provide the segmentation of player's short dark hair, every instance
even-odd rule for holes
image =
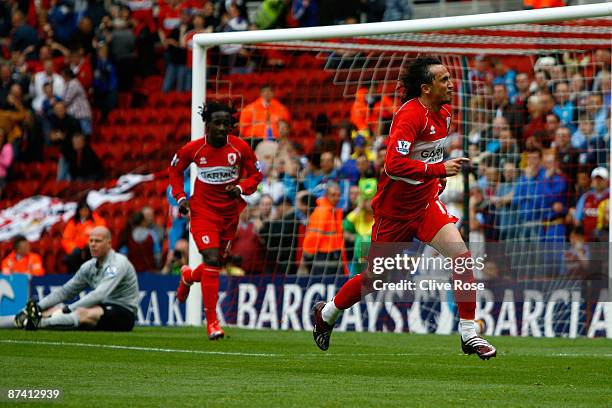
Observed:
[[[211,101],[199,107],[199,113],[205,123],[206,122],[210,121],[213,113],[218,112],[228,112],[232,117],[236,113],[235,109],[231,105],[216,101]]]
[[[25,236],[20,234],[16,236],[15,237],[13,241],[13,250],[16,250],[19,244],[22,242],[27,240]]]
[[[404,91],[402,98],[402,103],[421,95],[421,84],[432,84],[434,77],[430,70],[430,66],[435,65],[441,65],[442,63],[439,59],[432,57],[418,57],[411,63],[406,71],[400,75],[399,80]]]
[[[267,89],[271,89],[273,88],[271,84],[269,83],[264,83],[260,86],[260,90]]]

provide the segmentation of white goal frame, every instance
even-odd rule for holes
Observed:
[[[268,42],[311,40],[393,34],[453,30],[479,27],[529,23],[538,23],[612,16],[612,2],[605,3],[532,10],[514,11],[461,16],[387,22],[301,28],[221,33],[205,33],[195,35],[193,39],[193,72],[198,74],[192,75],[191,130],[191,140],[195,140],[204,136],[204,124],[198,112],[199,107],[205,102],[206,92],[206,56],[208,48],[225,44],[248,44]],[[186,323],[190,325],[202,325],[202,306],[200,285],[194,285],[187,302]],[[201,262],[201,257],[190,234],[189,264],[193,268]],[[193,164],[191,170],[192,187],[196,176]],[[610,214],[612,219],[612,206],[610,206]],[[612,233],[609,240],[612,242]],[[610,264],[609,275],[612,269]],[[612,274],[610,280],[612,284]]]

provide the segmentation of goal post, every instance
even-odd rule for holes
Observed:
[[[506,46],[493,51],[485,47],[468,48],[453,43],[452,39],[447,42],[444,32],[462,32],[484,27],[488,30],[475,32],[473,36],[482,36],[484,44],[487,40],[487,34],[494,35],[495,29],[504,30],[503,26],[545,23],[612,16],[612,3],[608,3],[535,10],[506,12],[466,16],[378,23],[287,29],[221,33],[199,34],[194,37],[193,58],[191,140],[203,137],[204,125],[198,112],[199,107],[206,101],[207,83],[216,87],[216,94],[224,94],[218,90],[229,82],[228,95],[241,97],[240,93],[248,88],[233,94],[231,86],[238,87],[225,75],[217,74],[215,78],[207,78],[209,51],[212,47],[234,44],[250,44],[254,47],[265,47],[272,50],[293,50],[298,54],[302,52],[322,52],[333,53],[335,48],[342,50],[387,52],[379,61],[369,61],[367,55],[359,64],[346,67],[350,62],[339,57],[336,69],[327,69],[327,74],[333,76],[334,85],[341,86],[348,103],[352,101],[355,89],[375,77],[385,86],[396,80],[398,70],[397,59],[402,66],[407,55],[416,56],[420,51],[442,56],[444,64],[453,68],[451,74],[461,82],[459,109],[454,114],[458,116],[456,129],[463,135],[465,140],[472,124],[476,122],[475,116],[481,109],[485,116],[491,114],[492,106],[488,99],[483,105],[469,104],[475,99],[468,76],[469,66],[468,55],[495,53],[501,56],[514,55],[530,56],[534,64],[540,50],[556,52],[554,39],[520,38],[508,38]],[[195,286],[188,300],[186,323],[194,325],[201,324],[201,299],[199,289]],[[559,41],[574,42],[577,49],[605,44],[606,38],[591,38],[580,44],[581,35],[565,40],[562,34]],[[190,236],[190,266],[195,267],[201,260],[193,241]],[[381,91],[393,100],[396,89]],[[596,28],[587,26],[581,34],[597,32]],[[192,184],[195,179],[195,170],[192,164],[191,176]],[[533,30],[547,32],[546,25]],[[368,71],[362,78],[359,74],[359,70]],[[244,96],[243,105],[252,102]],[[341,39],[357,38],[349,43]],[[468,199],[469,191],[465,190],[464,199]],[[433,33],[437,36],[432,40],[428,35]],[[428,44],[421,47],[420,42]]]

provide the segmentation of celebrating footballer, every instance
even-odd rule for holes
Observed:
[[[468,158],[459,158],[443,161],[443,153],[452,118],[450,104],[452,97],[453,85],[449,71],[438,59],[424,56],[413,61],[407,72],[399,78],[404,89],[403,103],[395,114],[392,122],[383,172],[380,176],[377,193],[373,200],[374,220],[372,231],[372,244],[388,242],[408,242],[415,238],[432,246],[442,255],[455,261],[461,258],[472,258],[455,223],[458,219],[449,213],[438,197],[444,187],[446,177],[457,175]],[[313,309],[314,321],[313,337],[320,350],[327,350],[334,325],[341,312],[360,301],[363,294],[373,291],[372,272],[368,269],[345,283],[331,301],[317,303]],[[483,360],[496,356],[496,348],[477,334],[475,320],[476,290],[454,290],[460,318],[459,328],[463,353],[476,354]],[[473,288],[474,278],[472,268],[464,268],[460,271],[455,267],[452,278],[468,284],[461,288]]]

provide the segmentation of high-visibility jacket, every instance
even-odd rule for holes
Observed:
[[[64,230],[63,237],[61,243],[66,254],[71,254],[75,248],[83,249],[88,243],[89,239],[89,235],[92,229],[98,226],[106,226],[106,221],[94,212],[92,212],[92,219],[89,219],[84,222],[75,222],[73,218],[69,221]]]
[[[531,8],[536,9],[554,7],[561,7],[565,6],[565,4],[564,0],[524,0],[524,6],[527,8]]]
[[[289,121],[290,117],[288,110],[282,103],[273,98],[267,106],[261,96],[252,103],[246,106],[242,111],[240,117],[240,136],[244,138],[253,138],[274,139],[279,136],[278,123],[280,120]]]
[[[41,256],[35,253],[30,252],[25,256],[18,258],[16,252],[12,251],[2,262],[2,274],[7,275],[14,273],[27,273],[33,276],[41,276],[45,274],[45,271],[42,262]]]
[[[351,108],[350,116],[351,122],[358,130],[363,130],[370,129],[375,130],[375,127],[381,119],[390,120],[393,115],[393,101],[388,97],[383,95],[371,108],[366,100],[368,92],[368,88],[363,87],[358,89],[355,96],[355,100]]]
[[[327,253],[337,251],[344,251],[343,226],[343,215],[342,210],[333,206],[325,196],[317,199],[317,206],[311,215],[307,225],[303,245],[303,251],[307,254],[312,255],[316,253]]]

